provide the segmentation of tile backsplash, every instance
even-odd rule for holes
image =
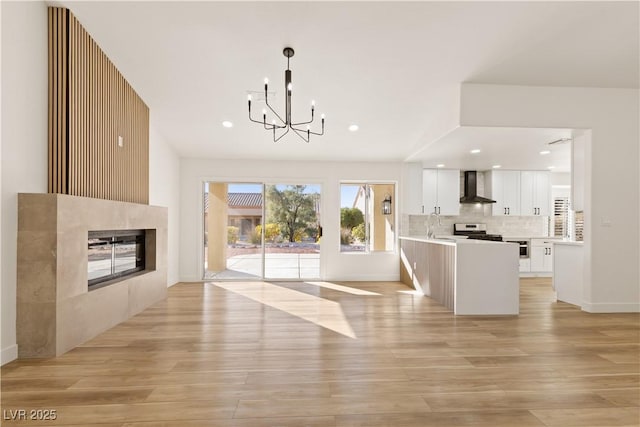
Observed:
[[[428,215],[402,215],[401,224],[401,235],[427,236],[428,220],[435,224],[434,231],[436,235],[448,235],[453,234],[453,223],[483,223],[487,225],[487,233],[518,237],[547,237],[549,233],[549,216],[491,216],[491,205],[461,204],[460,215],[456,216],[446,216],[434,217],[430,219]]]

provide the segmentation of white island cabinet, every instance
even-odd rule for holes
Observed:
[[[453,311],[457,315],[513,315],[519,313],[519,249],[517,245],[501,242],[470,240],[431,239],[416,237],[401,237],[401,280]]]

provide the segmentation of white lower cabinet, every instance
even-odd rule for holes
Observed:
[[[530,258],[520,258],[519,261],[519,272],[522,273],[527,273],[531,271],[531,262]]]
[[[532,239],[531,242],[530,267],[530,272],[553,272],[553,241],[544,239]]]

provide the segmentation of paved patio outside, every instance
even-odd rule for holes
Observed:
[[[320,277],[320,253],[267,253],[265,256],[265,278],[282,279],[316,279]],[[236,255],[227,259],[227,269],[221,272],[216,272],[206,271],[205,276],[205,280],[214,279],[261,278],[262,270],[261,266],[262,260],[262,254],[248,254],[246,255]]]

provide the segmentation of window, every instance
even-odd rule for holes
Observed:
[[[569,197],[554,197],[554,225],[553,236],[563,238],[568,236],[568,229]]]
[[[583,241],[584,216],[584,215],[583,211],[576,211],[575,214],[574,224],[575,236],[575,240],[578,241]]]
[[[362,182],[363,183],[341,183],[340,240],[341,252],[354,252],[367,253],[375,251],[395,251],[395,183],[378,183],[374,184]]]
[[[584,216],[582,211],[573,212],[570,208],[569,197],[554,197],[553,233],[555,237],[569,238],[573,237],[574,241],[582,241],[583,239]]]

